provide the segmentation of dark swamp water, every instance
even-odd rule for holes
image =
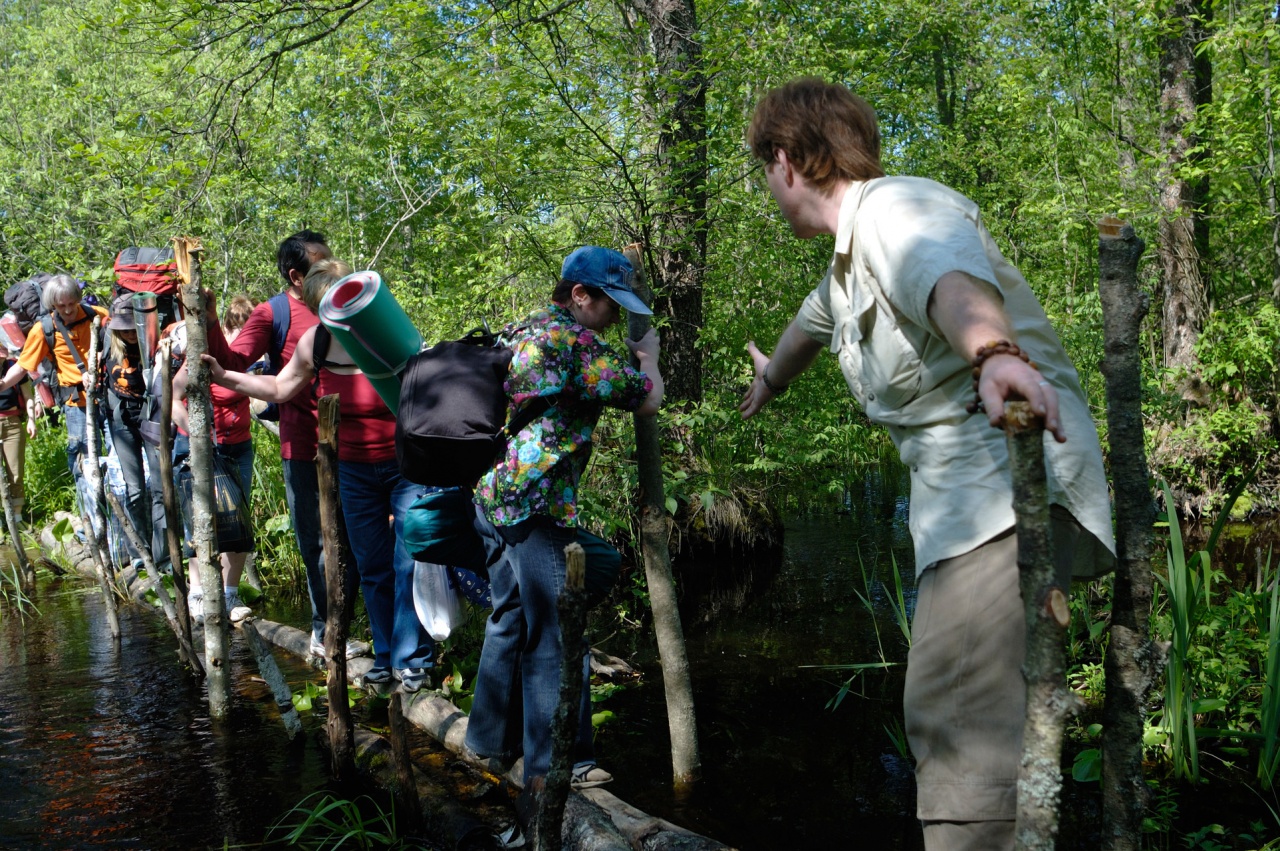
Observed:
[[[597,732],[598,757],[617,777],[610,790],[641,808],[743,849],[846,848],[921,849],[910,761],[898,753],[889,731],[900,729],[903,666],[866,671],[836,708],[828,706],[850,672],[808,666],[905,661],[907,646],[894,621],[891,605],[895,559],[909,612],[913,604],[913,563],[906,521],[905,481],[890,470],[874,472],[853,487],[843,511],[791,518],[781,556],[757,565],[685,564],[685,629],[697,710],[705,779],[689,801],[673,800],[661,672],[647,631],[593,636],[595,646],[630,660],[644,673],[639,685],[615,693],[603,704],[615,717]],[[121,608],[122,639],[117,647],[110,638],[95,585],[79,579],[44,581],[34,597],[41,614],[22,620],[8,608],[0,612],[0,848],[199,848],[257,844],[275,821],[310,793],[326,787],[326,760],[317,740],[324,716],[304,713],[309,735],[293,744],[286,743],[272,702],[240,638],[233,639],[234,703],[229,721],[215,726],[207,717],[202,689],[180,668],[163,618],[135,606]],[[1099,848],[1097,786],[1066,781],[1061,850]],[[1180,807],[1187,831],[1221,820],[1242,803],[1238,797],[1183,794]],[[317,674],[281,658],[294,689]],[[262,614],[288,623],[303,624],[301,611],[273,607]],[[1159,837],[1153,847],[1183,847],[1177,838]],[[867,594],[876,613],[873,619],[858,593]]]

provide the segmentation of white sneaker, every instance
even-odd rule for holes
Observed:
[[[229,618],[234,624],[244,620],[252,615],[252,611],[246,604],[245,606],[237,591],[226,595],[225,602],[225,607]]]
[[[204,621],[203,593],[189,593],[187,599],[189,614],[193,624],[202,624]]]
[[[310,638],[309,649],[309,655],[322,659],[326,659],[325,649],[322,641],[312,634]]]

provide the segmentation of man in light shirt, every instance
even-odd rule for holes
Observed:
[[[928,849],[1013,849],[1016,788],[1025,706],[1025,623],[1018,582],[1011,481],[1001,424],[1006,399],[1023,397],[1044,420],[1055,559],[1065,588],[1071,574],[1090,575],[1109,568],[1115,559],[1108,498],[1098,438],[1076,373],[1025,278],[1001,256],[972,201],[929,179],[886,176],[880,164],[880,139],[873,108],[845,88],[811,78],[794,81],[768,93],[757,106],[747,143],[763,165],[770,190],[797,238],[834,235],[834,255],[822,282],[808,295],[769,357],[749,343],[756,375],[739,408],[748,419],[789,386],[826,349],[836,355],[850,390],[872,420],[886,426],[911,474],[910,526],[916,555],[918,595],[904,698],[906,730],[917,763],[918,813]],[[981,407],[973,414],[975,365]]]

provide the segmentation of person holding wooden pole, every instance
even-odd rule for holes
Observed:
[[[565,547],[576,540],[586,551],[587,594],[594,604],[608,592],[620,569],[620,556],[610,544],[578,527],[577,488],[592,451],[591,436],[605,406],[652,416],[658,412],[663,398],[663,380],[658,368],[659,340],[652,330],[640,340],[626,342],[641,364],[637,370],[603,340],[601,333],[620,321],[620,308],[647,314],[651,310],[631,291],[632,265],[620,252],[589,245],[572,252],[565,261],[549,306],[502,330],[499,340],[514,350],[506,385],[509,401],[508,421],[543,397],[555,397],[554,405],[511,438],[495,467],[482,477],[476,489],[476,526],[488,552],[493,611],[488,621],[465,744],[477,756],[512,762],[523,753],[526,786],[547,776],[551,755],[551,722],[558,699],[561,641],[557,601],[565,580]],[[580,788],[599,785],[613,778],[593,760],[587,646],[582,646],[583,682],[571,781]]]
[[[886,425],[911,473],[910,527],[915,547],[918,593],[904,698],[906,733],[917,762],[918,811],[927,849],[1012,849],[1026,696],[1023,675],[1026,626],[1020,592],[1008,452],[1000,429],[1005,403],[1021,396],[1046,423],[1045,451],[1058,582],[1066,589],[1071,574],[1088,575],[1111,566],[1114,550],[1108,495],[1097,434],[1075,371],[1026,280],[1001,255],[972,201],[929,179],[886,176],[880,164],[880,138],[873,108],[844,87],[808,77],[768,92],[757,106],[746,138],[774,198],[796,237],[835,236],[834,256],[821,283],[809,294],[769,357],[748,343],[756,374],[739,408],[749,418],[784,391],[826,349],[837,355],[848,386],[871,420]]]
[[[366,685],[387,685],[398,679],[402,691],[414,693],[430,686],[436,655],[435,645],[420,622],[413,604],[414,561],[403,540],[403,520],[410,506],[424,490],[401,475],[395,456],[395,418],[368,378],[325,325],[315,325],[300,338],[293,355],[278,375],[257,375],[224,370],[214,359],[207,358],[215,382],[225,387],[271,402],[284,403],[317,387],[321,398],[332,394],[340,398],[341,424],[338,434],[338,477],[342,510],[374,641],[375,663],[362,678]],[[324,294],[352,271],[348,265],[332,258],[314,262],[304,281],[304,304],[317,313]]]
[[[284,239],[277,248],[276,262],[286,289],[254,308],[236,340],[229,342],[218,330],[216,315],[210,317],[209,352],[225,369],[243,372],[265,355],[270,358],[273,373],[277,373],[290,361],[302,336],[318,323],[318,317],[303,303],[303,282],[313,263],[332,256],[322,233],[304,229]],[[323,657],[323,633],[327,613],[316,463],[317,437],[316,399],[309,393],[298,393],[280,409],[279,434],[288,511],[305,571],[312,608],[311,654]]]

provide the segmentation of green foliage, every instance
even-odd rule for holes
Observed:
[[[322,791],[308,795],[269,829],[264,844],[315,850],[345,848],[364,849],[413,847],[397,838],[394,808],[387,812],[374,800],[366,796],[351,800],[340,798],[328,792]]]
[[[10,564],[7,568],[0,564],[0,604],[0,618],[8,610],[15,612],[21,619],[31,614],[39,615],[39,610],[28,595],[22,583],[17,564]]]

